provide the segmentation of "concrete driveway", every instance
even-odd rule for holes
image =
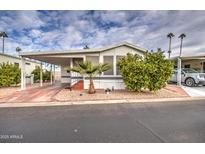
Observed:
[[[14,108],[0,108],[0,135],[1,137],[0,142],[80,142],[78,143],[87,142],[164,142],[205,142],[205,100],[196,101],[181,102],[139,103],[127,104],[81,105],[69,106],[47,107],[36,107]]]
[[[11,103],[15,102],[16,103],[20,103],[37,102],[46,102],[53,101],[53,96],[60,91],[63,87],[62,88],[61,84],[56,84],[54,85],[48,85],[41,87],[30,88],[22,91],[17,91],[11,95],[8,96],[4,98],[0,99],[0,103],[5,103],[3,102]]]
[[[205,97],[205,86],[190,87],[185,86],[182,87],[190,96],[195,97]]]

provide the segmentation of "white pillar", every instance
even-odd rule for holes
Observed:
[[[73,58],[71,58],[70,63],[70,68],[73,68]],[[70,76],[72,76],[72,71],[70,71]]]
[[[42,63],[41,61],[40,70],[40,85],[42,88],[43,84],[43,76],[42,67]]]
[[[178,70],[177,73],[177,85],[180,86],[181,86],[181,59],[182,58],[178,57],[177,62],[177,67],[178,65],[177,70]]]
[[[55,84],[55,67],[57,66],[53,65],[54,69],[53,67],[53,81]]]
[[[104,63],[103,54],[102,56],[99,52],[99,63],[102,63],[100,64]],[[99,89],[103,88],[101,86],[101,76],[105,73],[101,73],[103,74],[99,75]]]
[[[21,59],[21,90],[24,90],[26,88],[25,81],[25,60],[22,56]]]
[[[117,64],[116,59],[116,55],[114,55],[113,58],[113,66],[114,64],[113,68],[114,72],[114,76],[116,76],[117,72],[116,69],[117,71],[116,62]]]
[[[53,84],[52,71],[52,64],[51,64],[50,77],[50,84],[52,85]]]
[[[35,84],[34,83],[34,74],[31,74],[31,85]]]

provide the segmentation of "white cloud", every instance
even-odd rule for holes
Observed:
[[[114,44],[123,41],[128,41],[137,44],[150,50],[153,49],[155,50],[160,47],[164,50],[168,50],[168,40],[166,36],[168,32],[172,32],[176,35],[173,39],[173,49],[172,56],[178,56],[180,40],[178,37],[183,32],[187,34],[187,36],[184,40],[184,47],[183,52],[185,55],[196,54],[203,54],[205,47],[205,31],[204,27],[205,15],[205,11],[97,11],[93,12],[85,11],[55,11],[44,13],[36,11],[7,11],[5,15],[0,15],[0,30],[8,33],[9,37],[6,41],[6,49],[10,52],[14,52],[16,46],[20,46],[25,49],[25,51],[29,50],[33,51],[44,50],[64,50],[72,48],[82,48],[82,44],[86,43],[91,47],[99,47]],[[18,35],[13,32],[17,31]],[[0,47],[1,49],[1,42]]]

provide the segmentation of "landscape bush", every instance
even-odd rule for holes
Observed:
[[[147,85],[147,81],[146,70],[145,63],[143,62],[143,58],[137,55],[135,55],[128,53],[127,56],[124,57],[119,60],[117,64],[121,74],[124,82],[127,88],[127,89],[135,91],[140,91]]]
[[[14,86],[20,83],[20,78],[21,76],[19,67],[13,64],[7,63],[3,63],[1,64],[0,65],[0,87],[7,87],[11,86],[15,85]]]
[[[158,52],[152,53],[147,52],[145,56],[144,63],[145,61],[146,69],[146,73],[148,77],[147,88],[151,91],[155,91],[159,90],[164,87],[166,86],[166,84],[171,77],[173,72],[174,65],[173,62],[165,58],[164,54],[162,52]]]
[[[165,59],[165,57],[162,52],[158,51],[159,52],[146,52],[145,56],[143,57],[136,54],[134,55],[130,53],[126,54],[128,55],[123,57],[118,61],[117,65],[119,69],[127,89],[134,91],[141,91],[145,89],[149,89],[151,91],[155,91],[159,90],[165,86],[167,82],[170,78],[172,74],[173,68],[173,63],[169,60]]]
[[[32,72],[33,75],[34,73],[34,82],[39,82],[40,80],[40,68],[38,65]],[[43,73],[43,81],[45,82],[46,81],[50,81],[50,78],[51,72],[47,70],[44,70]]]

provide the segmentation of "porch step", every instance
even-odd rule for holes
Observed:
[[[74,84],[71,88],[73,90],[83,90],[84,88],[84,84],[83,80],[79,80],[78,82]]]

